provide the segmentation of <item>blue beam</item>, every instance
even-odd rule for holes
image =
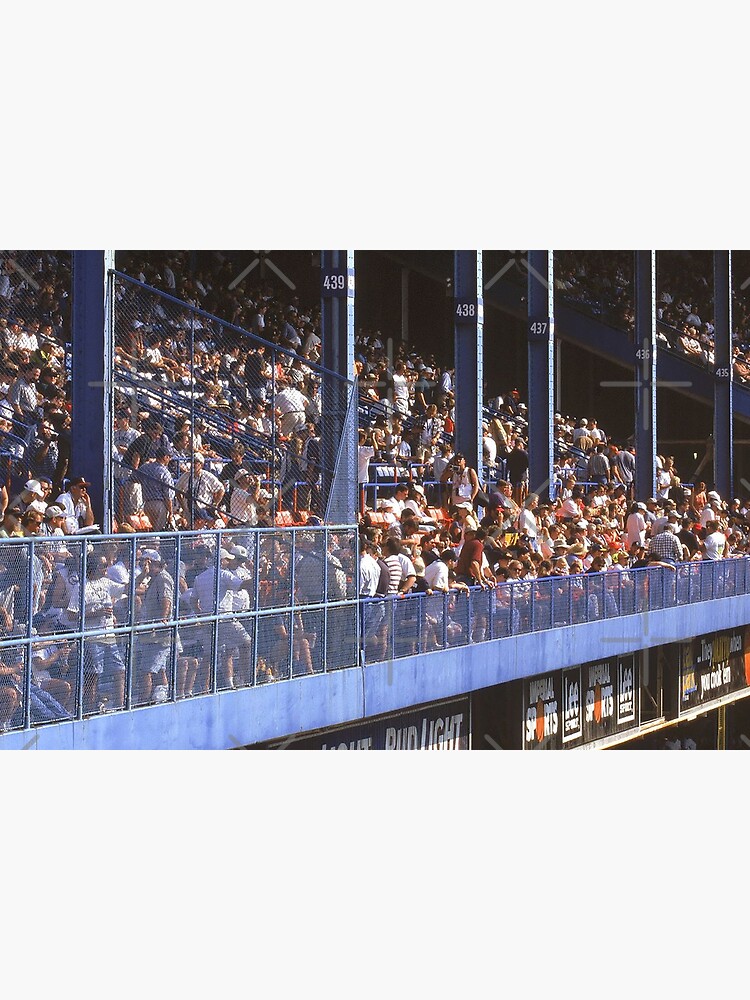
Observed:
[[[354,250],[321,250],[321,318],[322,364],[334,377],[325,377],[321,392],[324,417],[321,428],[323,460],[323,492],[329,499],[328,517],[341,523],[354,524],[357,516],[357,420],[356,395],[350,410],[352,384],[355,378],[354,357],[354,318],[355,284]]]
[[[714,276],[714,339],[715,343],[714,390],[714,487],[725,500],[733,495],[733,390],[732,337],[731,270],[731,251],[714,250],[713,254]]]
[[[111,526],[110,478],[111,474],[111,391],[112,345],[109,324],[109,297],[107,287],[107,272],[114,268],[114,250],[72,251],[72,398],[71,465],[67,476],[83,476],[92,483],[89,492],[96,521],[108,532]]]
[[[543,500],[549,498],[549,484],[552,478],[554,455],[554,308],[553,252],[545,250],[529,250],[527,258],[528,268],[528,353],[529,477],[530,489]]]
[[[454,392],[455,398],[455,451],[464,454],[467,466],[474,468],[481,474],[482,460],[483,350],[483,307],[482,250],[458,251],[454,252],[454,302],[455,364]]]
[[[635,395],[636,497],[644,498],[655,494],[656,482],[657,429],[656,422],[656,386],[657,376],[655,251],[635,251],[635,338],[633,363]]]

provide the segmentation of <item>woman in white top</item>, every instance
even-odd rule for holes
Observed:
[[[627,549],[629,551],[634,543],[645,545],[646,524],[645,513],[647,509],[645,504],[639,502],[632,507],[627,519],[625,528],[626,532]]]

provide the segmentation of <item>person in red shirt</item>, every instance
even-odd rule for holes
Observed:
[[[485,531],[480,527],[475,528],[467,528],[465,532],[465,538],[456,568],[456,576],[459,581],[471,586],[478,585],[484,587],[489,586],[489,580],[485,580],[485,574],[482,566],[483,562]]]

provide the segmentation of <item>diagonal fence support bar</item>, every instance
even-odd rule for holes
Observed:
[[[333,456],[334,460],[324,461],[323,492],[335,506],[343,522],[351,524],[357,519],[357,429],[346,416],[350,413],[350,393],[355,374],[354,363],[354,313],[355,275],[353,250],[321,250],[321,331],[323,366],[329,374],[324,378],[321,392],[323,416],[321,430],[323,456]],[[331,494],[334,480],[341,495],[334,500]]]

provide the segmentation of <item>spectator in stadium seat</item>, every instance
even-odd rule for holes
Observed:
[[[107,704],[109,708],[122,708],[124,703],[125,664],[118,646],[115,631],[114,602],[120,595],[120,585],[106,577],[107,561],[103,556],[92,554],[88,557],[86,581],[84,589],[85,622],[88,629],[103,630],[101,634],[86,639],[84,643],[84,711],[90,712],[101,706],[98,701],[98,688],[100,679],[106,670],[112,673],[114,684],[114,700]],[[73,604],[69,606],[68,613],[76,614],[75,601],[79,598],[75,591],[72,595]]]
[[[24,514],[32,503],[45,500],[45,493],[39,480],[32,479],[27,481],[22,490],[10,499],[9,506],[13,508],[17,508]]]
[[[480,488],[476,470],[468,466],[464,455],[457,452],[443,472],[440,478],[441,483],[450,483],[450,490],[449,505],[454,508],[464,501],[469,501],[473,505]]]
[[[171,457],[170,452],[162,449],[141,464],[136,474],[142,490],[144,512],[150,520],[154,531],[163,531],[173,520],[173,501],[175,485],[174,480],[167,467]]]
[[[286,437],[290,437],[304,427],[309,409],[309,400],[300,390],[288,385],[275,394],[275,405],[279,413],[278,427],[280,434]]]
[[[587,474],[589,481],[602,485],[608,485],[611,479],[611,473],[610,464],[604,452],[605,450],[603,445],[599,444],[595,448],[588,459]]]
[[[171,630],[157,627],[167,625],[173,618],[175,591],[174,580],[165,567],[163,557],[157,549],[146,549],[141,559],[140,571],[135,581],[137,591],[142,583],[146,583],[137,614],[138,624],[153,623],[156,627],[153,631],[136,633],[136,663],[139,687],[139,704],[148,704],[152,699],[156,702],[165,701],[168,695],[168,672],[173,638]]]
[[[36,432],[31,444],[30,455],[30,465],[33,472],[37,475],[46,475],[53,478],[57,469],[59,457],[58,435],[49,419],[43,419],[37,426]]]
[[[243,578],[230,568],[236,561],[235,556],[226,549],[221,549],[218,582],[213,559],[207,569],[196,576],[193,585],[193,603],[197,612],[204,615],[212,615],[216,606],[217,612],[232,612],[234,605],[231,592],[239,590],[253,590],[255,586],[254,579]],[[234,649],[239,650],[239,668],[242,676],[252,677],[252,639],[239,621],[223,620],[219,627],[219,640],[225,674],[222,687],[234,688],[234,659],[229,652]],[[204,632],[204,649],[210,650],[210,626]],[[215,598],[218,592],[218,606]]]
[[[719,528],[719,521],[714,519],[709,519],[705,524],[706,534],[701,547],[704,558],[708,560],[717,561],[725,557],[727,550],[727,540],[725,535]]]
[[[20,419],[30,422],[35,418],[40,401],[36,385],[41,373],[39,366],[32,362],[28,362],[22,366],[18,377],[11,386],[7,395],[8,402],[12,405],[14,411]]]
[[[529,459],[528,453],[525,448],[525,443],[523,439],[517,436],[514,440],[512,448],[504,454],[507,469],[512,489],[513,500],[519,505],[523,503],[528,491]]]
[[[256,527],[260,516],[268,512],[268,494],[261,490],[260,480],[246,469],[239,469],[235,476],[235,484],[231,491],[229,508],[230,518],[230,526],[235,527],[242,525]]]
[[[683,559],[682,545],[677,536],[676,515],[674,515],[675,520],[667,523],[662,531],[656,534],[650,539],[647,551],[649,556],[655,555],[663,562],[675,564]]]
[[[192,485],[190,472],[186,472],[177,480],[176,487],[179,506],[189,523],[195,518],[198,507],[213,510],[220,504],[225,492],[225,488],[219,479],[204,467],[204,459],[202,454],[196,453],[193,458],[193,466]]]
[[[74,534],[79,527],[91,527],[94,523],[94,515],[87,489],[90,483],[82,477],[75,477],[70,482],[67,490],[59,494],[54,503],[65,511],[65,520],[63,529],[66,534]]]

